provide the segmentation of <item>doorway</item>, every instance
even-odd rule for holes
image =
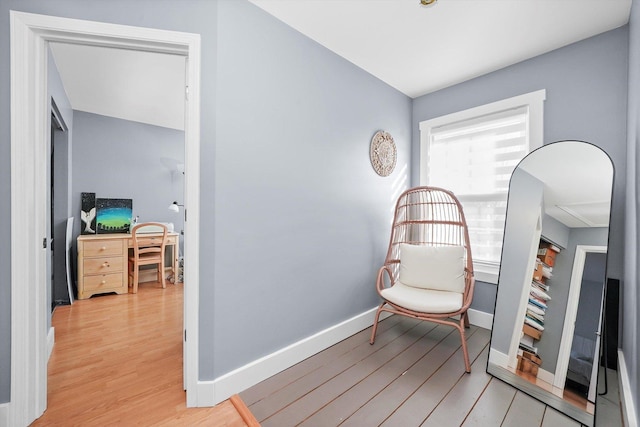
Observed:
[[[63,117],[58,108],[54,99],[51,98],[51,135],[49,173],[50,183],[49,187],[50,213],[49,221],[50,231],[50,274],[46,277],[50,277],[50,295],[51,313],[57,305],[71,304],[73,296],[69,294],[69,289],[67,277],[67,269],[66,228],[69,209],[69,158],[68,129]]]
[[[185,105],[185,213],[188,209],[188,220],[185,224],[185,236],[184,259],[187,266],[184,275],[185,288],[184,329],[189,331],[189,340],[185,342],[184,375],[187,394],[187,406],[198,406],[198,357],[199,223],[200,82],[200,35],[62,18],[11,11],[10,15],[11,33],[10,43],[11,59],[11,228],[22,233],[12,233],[11,280],[11,398],[7,416],[9,425],[28,425],[46,410],[47,388],[47,324],[48,308],[46,303],[47,255],[42,246],[43,239],[47,238],[47,174],[49,126],[49,101],[47,97],[47,43],[55,41],[184,55],[187,59],[187,81],[190,96]]]

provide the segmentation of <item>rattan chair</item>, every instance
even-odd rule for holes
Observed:
[[[415,187],[401,194],[396,205],[389,246],[384,264],[379,270],[376,283],[377,292],[383,300],[376,313],[370,343],[374,343],[379,317],[382,311],[453,326],[459,330],[466,372],[471,372],[465,337],[465,329],[468,325],[467,311],[472,301],[474,285],[473,265],[467,226],[461,204],[449,190],[432,187]],[[451,318],[459,315],[459,319]]]
[[[129,259],[129,285],[131,293],[137,293],[139,280],[140,267],[144,265],[157,265],[157,279],[161,284],[164,289],[166,286],[164,268],[164,257],[167,238],[167,228],[165,224],[149,222],[136,225],[132,230],[133,252]],[[145,228],[149,227],[155,234],[145,234]],[[162,234],[158,237],[158,229]]]

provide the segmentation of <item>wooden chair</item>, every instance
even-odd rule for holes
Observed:
[[[450,191],[433,187],[415,187],[401,194],[396,205],[389,246],[384,265],[379,269],[376,284],[377,291],[383,300],[376,313],[370,343],[374,344],[379,316],[383,311],[452,326],[458,329],[461,339],[466,373],[471,371],[464,331],[468,324],[467,310],[472,302],[474,283],[473,265],[467,226],[461,204]],[[451,318],[459,315],[459,321]]]
[[[157,274],[158,282],[161,282],[162,288],[166,288],[164,269],[164,260],[165,248],[167,237],[167,228],[164,224],[148,222],[136,225],[131,231],[133,244],[133,255],[129,257],[129,285],[131,293],[137,293],[139,280],[140,267],[144,265],[157,265]],[[148,235],[151,226],[154,231],[155,235]],[[159,229],[162,229],[162,236],[157,235]]]

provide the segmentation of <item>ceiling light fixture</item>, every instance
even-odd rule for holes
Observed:
[[[433,4],[438,0],[420,0],[421,5],[426,6],[428,6]]]

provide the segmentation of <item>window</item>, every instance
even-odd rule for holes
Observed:
[[[476,279],[496,284],[499,269],[509,183],[512,172],[522,158],[534,149],[542,146],[543,124],[542,109],[546,91],[542,90],[479,107],[421,122],[420,127],[421,136],[420,179],[421,184],[441,187],[453,191],[462,204],[469,228]]]

